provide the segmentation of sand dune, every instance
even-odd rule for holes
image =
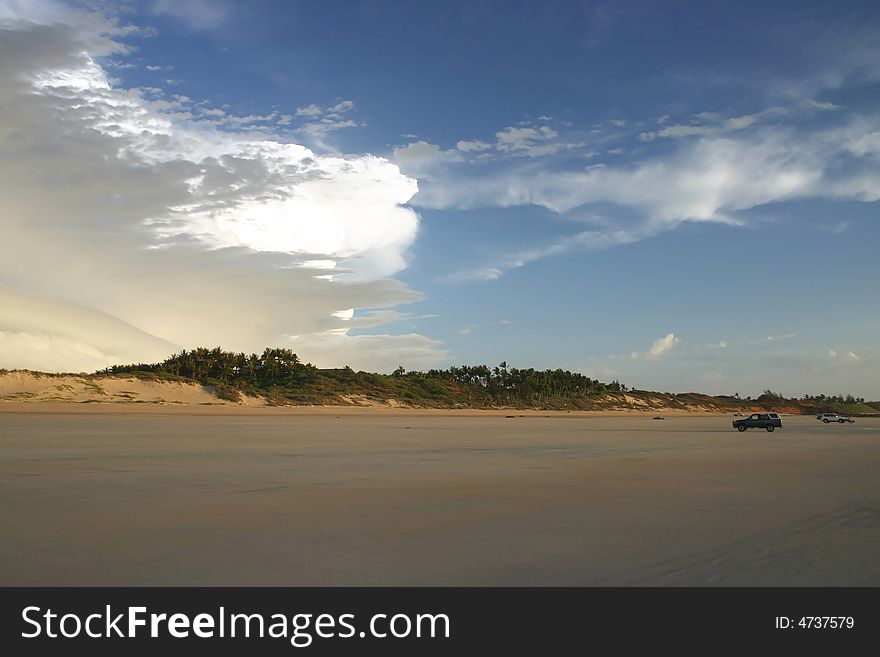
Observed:
[[[353,394],[338,397],[346,406],[332,405],[270,406],[264,398],[243,395],[240,402],[231,402],[216,397],[212,388],[194,383],[143,379],[132,376],[111,376],[39,373],[28,371],[0,371],[0,412],[108,412],[117,413],[170,412],[226,413],[318,414],[322,413],[365,414],[406,414],[448,416],[586,416],[647,416],[726,415],[730,413],[701,403],[685,403],[673,408],[665,407],[661,395],[650,402],[628,395],[604,398],[598,410],[557,411],[538,409],[513,409],[505,407],[488,409],[457,408],[453,409],[413,407],[396,399],[375,399]]]
[[[167,381],[154,381],[139,379],[135,377],[93,376],[66,374],[49,374],[24,371],[0,372],[0,408],[6,402],[30,403],[39,402],[55,402],[105,404],[173,404],[196,405],[236,405],[217,398],[210,388],[196,384]],[[244,397],[241,406],[261,405],[265,403],[261,398]]]

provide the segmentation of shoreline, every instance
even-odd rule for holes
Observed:
[[[0,403],[0,414],[59,414],[80,415],[84,414],[149,415],[300,416],[322,416],[326,415],[351,416],[390,416],[394,417],[411,416],[436,417],[494,417],[511,418],[534,417],[646,417],[732,417],[733,413],[714,411],[673,409],[633,410],[586,410],[567,411],[511,408],[481,409],[462,408],[454,409],[372,406],[254,406],[217,403],[212,404],[157,403],[119,402],[5,401]]]

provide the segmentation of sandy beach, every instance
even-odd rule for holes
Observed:
[[[0,404],[0,523],[0,585],[880,585],[880,419],[860,419],[853,425],[823,425],[811,417],[786,417],[781,431],[733,432],[729,417],[693,416],[652,420],[649,415],[573,414],[537,418],[521,411],[453,413],[375,409],[285,409],[95,404]]]

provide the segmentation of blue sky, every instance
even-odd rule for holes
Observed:
[[[622,2],[258,2],[0,3],[4,46],[19,62],[3,72],[12,103],[2,118],[30,137],[27,143],[4,142],[8,186],[26,199],[5,210],[7,238],[21,245],[19,259],[0,269],[0,293],[8,296],[0,319],[0,367],[86,368],[207,342],[252,351],[266,344],[289,344],[314,363],[384,370],[506,360],[515,366],[562,367],[650,389],[755,394],[768,387],[790,394],[822,391],[880,398],[876,245],[880,244],[880,13],[874,3]],[[62,265],[54,277],[21,274],[37,254],[57,254]],[[78,171],[88,183],[47,187],[47,143],[66,155],[51,159],[56,181]],[[39,232],[31,217],[52,217]]]

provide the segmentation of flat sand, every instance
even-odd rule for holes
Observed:
[[[809,417],[785,417],[782,430],[734,432],[729,417],[568,416],[470,415],[352,410],[232,409],[114,410],[114,405],[44,405],[23,407],[8,402],[0,415],[0,585],[880,585],[880,419],[861,419],[851,425],[824,425]]]

